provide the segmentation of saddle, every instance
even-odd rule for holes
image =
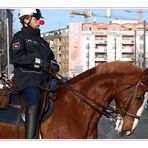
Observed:
[[[2,77],[1,79],[0,77],[0,109],[8,109],[10,107],[12,95],[13,97],[16,93],[15,84],[14,86],[14,81],[12,80],[6,80],[6,79]]]
[[[19,96],[17,93],[13,79],[12,80],[8,80],[4,77],[1,77],[0,80],[0,113],[4,114],[7,113],[8,115],[14,111],[15,109],[15,115],[16,113],[18,117],[18,114],[16,112],[19,112],[16,110],[22,110],[21,112],[23,113],[25,111],[26,105],[26,98],[23,96]],[[43,121],[47,119],[47,117],[49,117],[53,110],[54,106],[54,98],[56,90],[55,81],[53,84],[53,81],[51,85],[50,83],[50,87],[49,90],[47,85],[47,88],[42,88],[43,91],[42,92],[40,111],[40,120]],[[7,119],[3,120],[6,121],[6,120]],[[53,87],[54,85],[54,89]],[[1,118],[0,120],[2,120]]]

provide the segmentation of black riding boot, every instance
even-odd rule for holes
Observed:
[[[39,107],[34,105],[28,108],[26,108],[25,119],[26,120],[25,123],[25,138],[28,139],[38,139],[39,137]]]

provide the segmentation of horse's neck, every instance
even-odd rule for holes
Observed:
[[[114,85],[112,80],[109,80],[107,83],[106,79],[103,79],[98,76],[99,75],[95,75],[90,78],[87,78],[87,80],[83,80],[74,84],[73,83],[73,88],[79,92],[84,98],[85,99],[89,100],[87,101],[91,100],[96,103],[101,104],[104,106],[108,106],[112,98],[112,93],[113,85]],[[87,110],[88,105],[87,105],[82,101],[80,101],[79,95],[77,96],[71,93],[70,90],[65,89],[65,94],[67,94],[67,96],[71,96],[72,97],[68,97],[69,100],[68,100],[71,105],[71,106],[75,106],[75,108],[81,108],[81,110],[83,109],[83,113],[84,112],[86,108],[86,113],[88,109]],[[67,102],[67,98],[66,96],[64,96],[61,98]],[[92,107],[89,111],[92,112],[94,111]],[[84,106],[84,108],[83,108],[80,107]],[[102,111],[102,108],[99,109]],[[78,104],[82,104],[82,106],[80,105]],[[71,98],[72,101],[70,101]],[[75,102],[77,103],[72,103]],[[91,104],[91,101],[90,102]]]
[[[58,90],[56,99],[55,107],[53,112],[51,116],[46,122],[45,124],[48,123],[48,125],[47,130],[51,133],[52,129],[56,129],[59,137],[62,137],[63,133],[65,133],[65,130],[68,129],[67,131],[67,135],[69,135],[74,138],[78,137],[81,138],[92,137],[91,133],[94,133],[91,131],[95,131],[99,120],[102,114],[98,114],[94,109],[90,107],[82,101],[75,95],[69,90],[63,86],[61,86]],[[97,103],[102,103],[106,106],[109,102],[108,98],[110,97],[109,85],[105,85],[105,81],[104,83],[99,77],[92,76],[88,78],[86,79],[88,80],[83,80],[76,83],[71,84],[81,95],[89,97],[92,100]],[[100,111],[103,111],[103,108],[99,108]],[[79,132],[74,132],[77,131]]]

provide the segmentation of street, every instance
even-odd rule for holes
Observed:
[[[138,125],[135,131],[132,135],[124,137],[119,136],[114,129],[111,121],[106,118],[107,117],[102,116],[102,117],[98,124],[98,139],[148,139],[148,108],[146,111],[145,109],[142,115]]]

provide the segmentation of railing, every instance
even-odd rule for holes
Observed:
[[[107,51],[107,49],[103,48],[95,48],[95,50],[93,51],[100,53],[108,52]]]
[[[128,53],[133,53],[134,51],[134,49],[129,48],[125,48],[120,51]]]
[[[120,58],[120,61],[133,61],[133,58],[127,57],[124,57]]]
[[[107,61],[107,57],[105,56],[97,56],[99,57],[95,57],[95,61]]]
[[[122,40],[122,44],[134,44],[134,41],[132,40]]]

